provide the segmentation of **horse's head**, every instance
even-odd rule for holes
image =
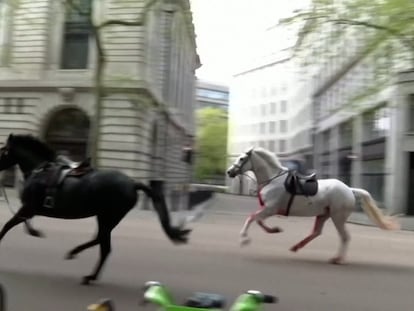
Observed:
[[[17,164],[17,160],[16,156],[12,147],[13,134],[10,134],[5,144],[1,149],[0,147],[0,171],[7,169]]]
[[[18,164],[24,173],[32,170],[42,163],[42,162],[54,160],[56,156],[54,151],[51,149],[44,143],[38,139],[30,135],[16,135],[10,134],[6,142],[2,148],[0,148],[0,171],[7,169],[14,165]]]
[[[279,173],[279,172],[289,170],[283,166],[275,154],[263,148],[258,147],[256,148],[252,148],[246,152],[242,153],[230,167],[227,171],[229,177],[233,178],[248,171],[252,171],[255,175],[258,182],[261,183],[265,181]]]
[[[250,170],[252,170],[253,166],[252,167],[251,157],[254,150],[253,148],[252,148],[247,151],[241,154],[232,165],[228,168],[227,173],[229,177],[233,178]]]

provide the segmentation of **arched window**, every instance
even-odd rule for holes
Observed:
[[[89,117],[82,111],[76,108],[65,108],[54,113],[50,119],[45,132],[45,138],[48,144],[59,154],[66,155],[75,161],[82,161],[87,155],[87,148],[90,125]]]

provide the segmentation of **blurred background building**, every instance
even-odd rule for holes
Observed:
[[[226,111],[228,110],[229,98],[229,87],[226,85],[209,81],[197,79],[196,92],[197,109],[202,109],[208,107],[218,108],[222,109]]]

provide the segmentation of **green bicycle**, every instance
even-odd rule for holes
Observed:
[[[143,289],[143,296],[141,304],[144,305],[151,303],[157,307],[159,311],[208,311],[214,310],[219,311],[223,310],[225,303],[224,297],[220,295],[208,293],[196,293],[188,299],[184,305],[177,305],[168,289],[159,282],[151,281],[146,283]],[[276,303],[278,299],[273,296],[264,294],[259,291],[249,290],[238,297],[231,307],[229,311],[259,311],[263,309],[263,304],[270,303]],[[99,302],[88,307],[88,311],[114,311],[114,305],[112,301],[107,299]]]

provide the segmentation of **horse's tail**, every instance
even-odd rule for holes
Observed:
[[[376,225],[382,229],[387,230],[396,230],[400,229],[400,224],[396,218],[390,216],[384,215],[368,191],[361,189],[355,188],[351,188],[354,194],[355,195],[359,195],[362,199],[362,206],[365,212],[369,217]]]
[[[162,227],[167,236],[175,243],[186,243],[188,240],[188,235],[191,231],[191,229],[183,229],[171,226],[170,218],[166,203],[163,195],[156,193],[153,189],[142,183],[137,182],[135,186],[136,190],[140,190],[144,191],[146,195],[152,199],[153,205],[158,214]]]

